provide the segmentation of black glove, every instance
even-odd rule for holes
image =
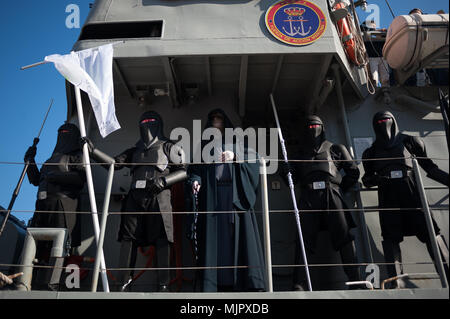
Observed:
[[[287,163],[283,161],[280,166],[280,175],[283,180],[286,184],[286,185],[290,185],[289,184],[287,176],[290,171],[291,173],[294,184],[297,182],[295,181],[294,180],[294,172],[290,163],[289,162]]]
[[[157,177],[159,178],[152,179],[149,181],[148,190],[153,194],[157,194],[164,190],[166,186],[165,179],[162,177]]]
[[[351,190],[352,191],[357,191],[358,189],[358,183],[356,183],[353,181],[346,180],[344,176],[344,178],[341,183],[340,186],[344,194]]]
[[[442,170],[437,167],[435,167],[429,171],[428,172],[427,176],[432,179],[444,185],[449,186],[449,174]]]
[[[374,186],[378,186],[382,181],[384,178],[378,175],[374,174],[375,175],[367,176],[368,175],[363,176],[362,181],[365,187],[369,188]]]
[[[24,159],[25,162],[33,162],[36,154],[37,148],[34,144],[33,146],[29,147],[25,154]]]
[[[286,177],[289,172],[293,173],[292,167],[290,163],[287,163],[283,161],[284,162],[281,162],[280,172],[283,177]]]
[[[91,154],[94,149],[95,148],[91,140],[87,137],[81,137],[79,142],[80,144],[80,146],[81,150],[86,142],[88,146],[88,150]]]

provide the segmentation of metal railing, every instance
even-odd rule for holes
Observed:
[[[343,209],[313,210],[299,210],[299,212],[332,212],[349,211],[347,212],[359,211],[364,213],[379,212],[386,210],[402,212],[402,211],[421,210],[424,212],[431,244],[433,250],[434,264],[437,270],[443,288],[447,288],[448,284],[444,268],[444,263],[440,255],[432,222],[431,212],[428,203],[419,168],[418,163],[416,158],[412,158],[417,186],[421,197],[422,207],[412,208],[391,208],[367,207]],[[273,268],[288,267],[303,267],[306,265],[273,265],[271,258],[270,224],[269,213],[293,213],[293,210],[269,210],[269,204],[267,182],[266,160],[262,158],[259,160],[261,168],[261,188],[263,232],[265,257],[265,267],[267,290],[273,293],[273,285],[272,272]],[[109,268],[101,266],[101,257],[103,253],[104,238],[106,231],[107,219],[109,215],[130,214],[164,214],[165,212],[109,212],[109,205],[114,173],[114,164],[110,164],[107,179],[106,190],[104,196],[104,200],[101,223],[99,231],[99,236],[93,273],[91,288],[92,293],[97,291],[98,281],[99,274],[106,277],[109,271],[118,270],[127,270],[130,268]],[[134,270],[197,270],[215,268],[247,268],[250,266],[242,265],[236,266],[204,267],[197,267],[141,268],[135,267]],[[87,214],[97,214],[96,212],[64,211],[27,211],[30,212],[42,213]],[[325,267],[342,266],[345,264],[312,264],[311,267]],[[390,265],[394,263],[374,263],[371,259],[369,263],[359,263],[351,265],[360,266],[373,264],[384,265]],[[43,268],[67,268],[65,267],[59,267],[36,265],[30,267]],[[348,285],[359,284],[365,284],[368,288],[373,289],[365,282],[359,282],[347,283]],[[187,212],[167,212],[173,214],[192,214],[193,212],[185,211]],[[431,186],[426,189],[444,189],[447,187]],[[27,267],[30,265],[16,265],[0,264],[0,266],[20,266]],[[420,263],[400,263],[404,265],[409,264],[432,264],[428,262]],[[358,189],[357,192],[366,191],[372,191],[375,189]],[[246,213],[246,211],[231,211],[234,213]],[[100,163],[92,163],[88,165],[105,165]],[[108,286],[104,286],[104,291],[109,292]],[[200,214],[206,214],[211,212],[197,212]],[[213,213],[232,213],[226,211]],[[298,162],[301,160],[294,160],[291,162]],[[361,159],[355,160],[354,161],[361,161]],[[416,278],[412,275],[411,279]],[[12,210],[12,212],[21,212]]]

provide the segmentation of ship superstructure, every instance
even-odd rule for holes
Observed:
[[[356,159],[361,159],[362,153],[374,139],[371,123],[373,114],[382,110],[390,110],[396,117],[403,132],[422,137],[426,144],[428,154],[444,171],[448,172],[448,151],[442,115],[438,107],[438,88],[448,93],[448,86],[427,85],[422,87],[401,85],[391,87],[392,104],[386,106],[378,91],[369,82],[368,67],[355,65],[346,53],[337,26],[338,14],[334,13],[335,1],[310,0],[324,15],[324,29],[320,37],[305,45],[293,45],[278,40],[266,27],[266,15],[274,0],[180,0],[176,1],[160,0],[124,1],[96,0],[72,50],[77,51],[114,42],[114,58],[113,62],[116,114],[122,128],[102,139],[86,94],[82,94],[87,135],[98,148],[113,156],[135,144],[139,137],[137,120],[144,111],[155,110],[164,118],[165,135],[169,137],[174,128],[185,128],[194,137],[193,120],[206,121],[206,114],[213,109],[220,107],[242,128],[276,128],[271,103],[276,104],[288,152],[293,155],[298,144],[297,131],[298,119],[309,113],[318,114],[325,123],[327,139],[346,145]],[[315,292],[292,292],[292,277],[294,266],[294,243],[298,238],[289,191],[279,172],[267,175],[273,291],[267,292],[242,294],[242,298],[376,298],[448,298],[448,288],[444,288],[424,244],[414,237],[407,237],[402,244],[404,272],[412,275],[406,289],[393,290],[369,289],[362,291],[347,291],[346,279],[339,256],[331,247],[327,232],[320,233],[317,249],[321,254],[308,256]],[[347,194],[346,201],[358,226],[354,232],[361,273],[368,277],[372,265],[379,265],[381,281],[387,279],[378,215],[376,190],[361,187]],[[176,227],[176,242],[173,261],[173,298],[205,298],[203,294],[193,292],[192,280],[196,271],[190,242],[186,237],[186,214],[176,214],[174,220]],[[108,270],[117,268],[119,245],[116,239],[120,219],[121,203],[129,188],[130,174],[128,168],[115,172],[104,244],[105,259]],[[128,296],[132,298],[168,298],[155,292],[154,273],[151,268],[150,247],[143,247],[138,256],[136,275],[144,268]],[[444,238],[448,239],[448,189],[427,178],[422,170],[427,199]],[[79,289],[65,289],[68,293],[0,291],[0,296],[7,298],[26,298],[34,296],[53,298],[72,298],[72,293],[89,294],[92,271],[88,271]],[[91,217],[80,213],[83,241],[77,252],[81,256],[95,257],[96,247]],[[98,208],[102,206],[108,171],[101,167],[92,166]],[[68,120],[77,123],[77,108],[73,86],[67,82]],[[264,193],[260,193],[256,209],[262,237],[265,231],[263,220]],[[283,157],[278,149],[265,153],[266,160],[278,161]],[[82,196],[80,211],[90,212],[87,190]],[[208,298],[229,298],[228,294],[207,294]],[[117,269],[107,273],[112,286]],[[288,32],[306,32],[304,26]],[[6,265],[17,261],[9,255]],[[8,232],[0,240],[1,245],[9,245],[4,239]],[[361,176],[365,173],[359,160]],[[93,264],[85,263],[85,268],[92,268]]]

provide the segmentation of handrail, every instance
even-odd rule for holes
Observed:
[[[90,204],[92,212],[92,218],[94,230],[94,235],[97,242],[98,242],[100,230],[97,213],[97,207],[94,187],[91,168],[90,161],[90,157],[88,147],[89,146],[85,143],[82,148],[83,158],[83,167],[85,168],[86,180],[88,191]],[[84,117],[83,109],[82,104],[81,91],[79,87],[75,86],[75,97],[78,116],[79,128],[81,137],[86,137],[86,133]],[[103,287],[105,292],[109,292],[109,287],[108,280],[106,274],[102,273],[102,281]],[[102,266],[106,268],[104,256],[101,254],[100,259]]]
[[[414,169],[416,182],[418,186],[420,197],[422,204],[429,235],[433,251],[435,265],[440,276],[441,283],[443,288],[447,288],[448,284],[442,260],[436,239],[436,236],[433,224],[433,222],[430,210],[423,185],[420,171],[417,160],[414,159],[412,160]]]
[[[433,190],[444,189],[448,189],[448,187],[446,186],[424,186],[424,189],[427,190]],[[377,191],[378,189],[378,187],[373,187],[371,188],[363,188],[359,190],[361,191],[368,192],[373,191]]]
[[[334,76],[336,85],[335,84],[337,99],[338,97],[338,103],[344,126],[344,130],[347,147],[348,147],[351,157],[355,158],[354,148],[352,142],[350,129],[348,124],[348,120],[344,101],[344,97],[342,89],[339,66],[336,62],[331,67],[333,71]],[[362,230],[362,236],[366,253],[369,261],[373,262],[373,255],[369,237],[369,232],[367,224],[365,219],[364,208],[359,190],[361,188],[358,182],[357,189],[355,196],[357,207],[362,211],[358,214]]]
[[[430,186],[424,187],[422,182],[417,160],[413,157],[413,163],[418,187],[421,195],[422,207],[412,208],[383,208],[368,206],[360,208],[353,208],[345,209],[345,211],[361,211],[365,213],[387,210],[401,211],[415,209],[424,211],[431,240],[433,250],[433,254],[436,258],[435,264],[443,287],[447,287],[447,281],[443,267],[443,263],[438,250],[434,231],[431,220],[430,209],[426,199],[425,190],[442,189],[446,189],[446,186]],[[104,276],[108,270],[123,270],[120,268],[105,268],[100,269],[100,262],[106,230],[106,223],[108,215],[131,214],[163,214],[166,212],[109,212],[109,204],[114,172],[114,165],[109,162],[110,166],[104,200],[102,220],[102,224],[100,228],[100,232],[97,249],[91,289],[94,293],[97,290],[98,276],[100,272]],[[263,158],[260,162],[262,167],[261,174],[262,196],[263,204],[262,208],[264,227],[264,247],[266,251],[265,258],[265,268],[267,275],[268,291],[273,293],[272,272],[273,268],[298,266],[303,267],[306,265],[272,265],[270,247],[269,213],[274,213],[293,212],[293,210],[270,210],[268,205],[267,186],[267,172],[263,170],[265,161]],[[41,213],[60,213],[91,214],[92,212],[67,211],[63,212],[59,211],[38,211]],[[344,264],[313,264],[312,267],[331,266],[341,266]],[[356,192],[367,191],[376,191],[376,188],[366,189],[359,188]],[[62,268],[53,266],[41,266],[35,265],[36,268]],[[206,267],[181,267],[181,269],[202,269]],[[391,264],[389,263],[363,263],[353,265],[384,264]],[[226,268],[241,268],[250,266],[223,266]],[[189,214],[193,212],[170,212],[173,214]],[[310,212],[315,210],[299,210],[299,212]],[[157,268],[144,268],[147,270],[154,270]],[[246,213],[243,211],[237,211],[234,213]],[[356,284],[348,281],[347,285]],[[441,209],[438,207],[431,207],[434,209]],[[325,210],[332,212],[337,210]],[[201,213],[212,213],[210,212],[198,212]],[[17,212],[27,212],[18,210]],[[179,269],[179,267],[175,268],[168,269]],[[37,212],[34,210],[28,212]],[[213,212],[217,214],[222,212]],[[212,267],[216,269],[221,267]],[[88,164],[93,166],[93,163]]]
[[[348,286],[357,285],[365,285],[367,289],[368,288],[372,290],[374,290],[374,288],[373,284],[369,281],[355,281],[351,282],[348,282],[344,283]]]
[[[439,161],[449,161],[449,158],[427,157],[414,157],[400,157],[378,158],[365,158],[341,159],[337,160],[333,159],[314,160],[298,159],[288,159],[288,162],[292,163],[313,162],[353,162],[376,161],[396,160],[411,159],[427,159]],[[216,164],[216,162],[185,162],[181,163],[163,163],[169,166],[174,165],[179,166],[180,164],[185,165],[205,165]],[[115,165],[128,166],[142,166],[157,165],[161,163],[155,162],[137,163],[129,162],[125,162]],[[96,162],[87,164],[81,163],[68,163],[65,165],[72,166],[86,165],[95,166],[102,166],[111,164],[106,162]],[[0,161],[0,165],[24,165],[23,161],[21,162],[5,161]],[[29,165],[56,166],[60,165],[57,163],[35,162]],[[249,159],[245,160],[237,160],[232,163],[243,163],[250,162],[254,163],[258,160],[254,159]],[[266,161],[284,162],[284,159],[274,158],[266,158]]]
[[[377,206],[364,206],[364,213],[373,213],[385,211],[396,212],[409,211],[414,210],[421,211],[422,207],[399,208],[395,207],[389,208],[381,208]],[[117,212],[109,212],[109,215],[135,215],[142,214],[140,215],[163,214],[193,214],[194,212],[188,211],[147,212],[138,211],[136,212],[132,211],[124,212],[119,211]],[[13,210],[10,212],[31,213],[66,214],[90,214],[93,212],[87,211],[53,211],[31,210]],[[362,211],[362,209],[354,208],[347,208],[345,209],[310,209],[312,210],[303,209],[299,210],[300,213],[323,212],[352,212]],[[244,214],[248,211],[202,211],[194,213],[203,214],[227,214],[231,213]],[[430,208],[434,210],[439,210],[448,211],[449,205],[431,205]],[[270,213],[293,213],[294,209],[286,210],[269,210]],[[263,213],[263,211],[253,211],[256,213]],[[0,212],[6,212],[6,209],[2,210],[0,208]]]
[[[268,292],[273,292],[272,264],[271,253],[270,229],[269,208],[268,196],[267,179],[267,173],[266,162],[264,158],[261,158],[260,162],[261,172],[262,197],[263,219],[264,238],[265,258],[266,274],[267,288]]]
[[[381,289],[384,290],[385,284],[400,279],[414,279],[418,280],[425,279],[440,279],[440,278],[439,274],[433,273],[419,273],[415,274],[403,274],[393,277],[385,279],[381,284]]]
[[[97,291],[98,280],[101,257],[103,254],[103,246],[106,229],[107,223],[107,219],[109,208],[110,197],[114,174],[114,160],[110,165],[108,174],[108,178],[106,188],[106,192],[104,200],[102,219],[101,221],[99,239],[98,239],[94,270],[92,281],[91,289],[92,293]],[[106,264],[105,269],[101,269],[102,276],[106,276]]]
[[[149,271],[154,270],[154,271],[161,270],[193,270],[216,269],[230,269],[261,268],[265,266],[231,265],[233,266],[195,266],[173,267],[138,267],[130,268],[126,267],[112,268],[107,268],[106,271],[145,270]],[[387,263],[389,262],[357,263],[348,264],[342,263],[318,264],[308,264],[308,266],[315,267],[331,267],[354,266],[361,266],[378,265],[383,266],[400,264],[398,265],[434,265],[434,263],[429,261],[417,262],[395,262]],[[72,269],[70,266],[55,266],[37,265],[15,264],[0,264],[0,267],[29,267],[47,269],[53,268],[58,269]],[[272,264],[272,268],[282,268],[305,267],[305,264]],[[94,268],[82,268],[86,270],[94,270]],[[92,259],[90,257],[86,257],[88,262]]]

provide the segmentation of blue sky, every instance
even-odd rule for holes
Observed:
[[[79,34],[80,29],[66,27],[66,19],[70,13],[66,13],[66,7],[71,4],[77,4],[80,10],[80,21],[82,26],[89,12],[89,3],[94,0],[39,0],[27,0],[23,1],[2,1],[0,5],[0,37],[2,41],[0,65],[0,95],[1,99],[0,134],[0,204],[6,209],[23,168],[23,164],[4,164],[4,162],[17,162],[22,163],[24,154],[38,133],[51,99],[55,100],[41,135],[36,158],[37,162],[41,163],[48,159],[55,145],[57,129],[66,120],[66,109],[65,82],[50,63],[21,72],[19,67],[41,61],[47,55],[57,53],[62,54],[69,53]],[[411,8],[419,7],[427,13],[435,13],[441,9],[448,13],[449,5],[447,0],[437,0],[429,1],[411,0],[407,1],[391,0],[390,3],[395,15],[407,14]],[[13,209],[17,211],[30,211],[30,213],[12,212],[19,219],[27,221],[31,216],[34,208],[37,189],[25,179]],[[384,0],[370,1],[368,3],[378,5],[381,12],[380,27],[388,27],[393,18]],[[369,14],[358,10],[361,23]]]
[[[392,10],[396,16],[401,15],[407,15],[411,9],[416,8],[420,8],[424,13],[429,14],[434,14],[438,11],[442,9],[447,13],[449,12],[449,2],[446,0],[430,0],[426,1],[420,0],[388,0],[389,5],[391,6]],[[391,12],[390,12],[385,0],[367,0],[368,4],[372,4],[377,5],[380,9],[380,27],[384,28],[388,28],[390,24],[393,19]],[[364,12],[358,8],[357,11],[361,24],[370,13],[371,12]]]
[[[22,162],[24,154],[38,133],[51,99],[55,100],[41,134],[36,157],[37,162],[45,162],[51,154],[56,142],[57,129],[66,120],[66,108],[65,81],[54,68],[51,63],[27,70],[21,71],[19,67],[41,61],[47,55],[57,53],[68,53],[79,36],[80,29],[66,27],[66,19],[70,13],[66,13],[66,8],[70,3],[79,5],[81,23],[85,20],[89,12],[89,3],[94,1],[26,0],[24,1],[2,1],[0,5],[0,36],[2,40],[0,66],[0,93],[1,99],[0,134],[0,205],[6,208],[8,205],[23,168],[23,164],[17,165],[6,165],[1,162]],[[12,210],[26,210],[31,212],[34,208],[37,188],[31,185],[26,177]],[[12,213],[21,220],[28,220],[33,213]]]

